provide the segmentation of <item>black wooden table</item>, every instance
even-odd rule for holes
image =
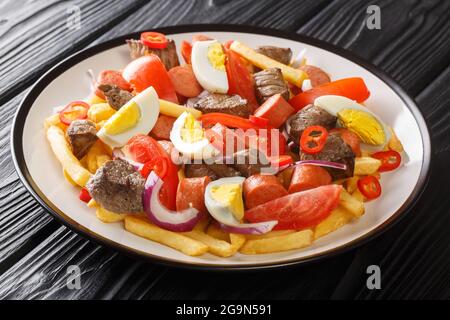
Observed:
[[[136,299],[140,298],[163,299],[231,299],[388,298],[450,298],[450,4],[449,0],[402,0],[398,1],[378,0],[316,0],[294,1],[271,0],[147,1],[136,0],[88,1],[19,1],[7,0],[0,3],[0,185],[0,299]],[[223,23],[256,25],[300,33],[329,42],[351,51],[376,65],[395,79],[416,100],[428,123],[433,142],[432,175],[424,194],[407,216],[383,235],[357,249],[321,262],[278,271],[243,273],[216,273],[175,269],[141,262],[94,244],[58,224],[30,196],[20,182],[12,164],[9,144],[11,123],[15,110],[30,86],[55,63],[80,49],[130,32],[162,26],[192,23]],[[373,264],[380,265],[382,276],[381,290],[368,290],[366,286],[366,267]],[[66,285],[68,265],[78,265],[82,270],[81,290],[69,290]],[[381,15],[381,29],[368,29],[365,22],[369,4],[379,5]],[[81,15],[81,29],[68,28],[68,19],[79,8]]]

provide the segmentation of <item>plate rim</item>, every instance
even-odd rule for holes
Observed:
[[[231,32],[263,35],[276,37],[304,43],[329,51],[353,62],[364,68],[379,78],[398,95],[412,114],[419,128],[422,140],[423,156],[419,177],[413,190],[401,207],[380,225],[371,231],[347,243],[320,253],[302,258],[294,258],[281,262],[257,262],[249,264],[222,265],[186,262],[158,256],[123,245],[90,230],[76,222],[55,206],[44,194],[32,178],[25,162],[22,142],[24,125],[30,110],[35,100],[46,86],[70,67],[94,55],[104,51],[124,44],[126,39],[137,38],[141,32],[146,30],[129,33],[78,51],[57,63],[40,77],[26,94],[22,100],[16,112],[12,123],[10,140],[12,160],[20,180],[27,190],[38,203],[60,223],[89,240],[132,257],[172,267],[188,269],[222,271],[237,271],[277,269],[298,265],[302,265],[334,256],[356,248],[382,234],[406,215],[422,195],[428,182],[431,169],[431,157],[432,147],[428,128],[424,117],[414,101],[402,87],[389,76],[369,62],[345,49],[340,48],[332,44],[300,34],[270,28],[245,25],[219,24],[186,24],[180,25],[153,28],[153,30],[167,34],[178,34],[194,32]]]

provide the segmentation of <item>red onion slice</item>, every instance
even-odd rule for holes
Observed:
[[[156,225],[167,230],[178,232],[187,232],[192,230],[200,219],[202,214],[195,208],[190,208],[179,212],[166,209],[159,201],[159,192],[164,182],[152,171],[148,177],[145,184],[143,196],[143,206],[148,218]]]
[[[343,170],[347,170],[347,165],[342,163],[333,162],[321,160],[301,160],[289,165],[285,166],[279,168],[278,173],[290,167],[300,165],[313,165],[317,166],[326,167]]]
[[[232,225],[227,225],[219,222],[219,225],[224,231],[232,233],[241,234],[250,234],[257,235],[264,234],[272,230],[278,222],[278,221],[273,220],[275,221],[268,221],[257,223],[248,223]]]
[[[121,149],[117,148],[114,148],[112,152],[113,159],[120,159],[126,161],[132,165],[135,169],[135,170],[141,170],[143,168],[143,164],[135,161],[127,157]]]

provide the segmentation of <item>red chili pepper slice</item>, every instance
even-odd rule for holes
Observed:
[[[167,47],[168,41],[164,34],[156,32],[142,32],[140,38],[141,42],[145,45],[150,48],[157,49],[163,49]]]
[[[151,160],[144,164],[143,168],[141,169],[141,173],[146,179],[152,170],[153,171],[162,179],[164,179],[167,174],[168,168],[168,162],[169,160],[165,157],[157,156],[157,157]]]
[[[363,195],[368,199],[371,200],[377,198],[381,195],[381,186],[378,180],[378,179],[373,176],[367,176],[358,180],[357,184],[358,188]]]
[[[314,154],[318,153],[322,150],[325,145],[328,135],[327,129],[321,126],[310,126],[305,129],[302,134],[300,140],[300,146],[302,151],[309,154]]]
[[[281,155],[277,157],[271,157],[270,160],[272,166],[277,167],[283,167],[285,166],[293,163],[293,160],[291,156],[289,155]]]
[[[209,128],[217,123],[221,123],[221,124],[231,128],[239,128],[243,130],[252,129],[256,130],[261,128],[257,125],[256,125],[249,120],[238,116],[228,114],[220,113],[209,113],[207,114],[203,114],[199,119],[202,123],[203,127]]]
[[[262,128],[267,128],[269,124],[269,120],[265,118],[260,117],[252,115],[249,116],[249,121],[258,126]]]
[[[89,193],[87,189],[86,188],[82,188],[79,195],[79,199],[84,202],[87,203],[92,199],[92,198]]]
[[[82,101],[74,101],[70,103],[64,108],[64,109],[60,111],[59,115],[60,119],[61,122],[67,125],[70,125],[72,121],[80,119],[86,119],[87,117],[88,110],[90,106],[86,102]],[[83,107],[81,108],[75,108],[77,107]]]
[[[387,151],[377,152],[371,155],[374,158],[379,159],[382,163],[379,169],[380,172],[391,171],[399,167],[401,162],[401,155],[397,152],[393,150],[389,150]]]

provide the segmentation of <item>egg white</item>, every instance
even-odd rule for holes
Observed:
[[[139,107],[140,117],[138,121],[134,127],[130,128],[124,132],[115,135],[107,133],[103,126],[96,135],[103,141],[103,142],[113,148],[124,146],[131,138],[137,134],[143,134],[147,135],[153,128],[158,118],[159,112],[159,101],[157,93],[153,87],[149,87],[130,100],[124,107],[134,102]],[[108,121],[113,121],[114,117],[121,116],[116,113]]]
[[[211,191],[213,187],[218,186],[232,184],[238,184],[242,186],[243,182],[245,181],[245,177],[229,177],[227,178],[222,178],[211,182],[207,185],[204,196],[205,200],[205,205],[208,211],[213,217],[222,222],[226,224],[231,225],[238,224],[239,222],[230,211],[227,206],[216,200],[212,196]]]
[[[325,95],[315,99],[314,105],[319,107],[323,109],[332,115],[336,117],[338,113],[344,109],[350,109],[359,110],[367,113],[371,115],[379,122],[383,129],[385,136],[385,143],[381,145],[372,145],[364,143],[361,143],[361,147],[363,150],[371,152],[383,150],[390,140],[392,135],[390,130],[386,124],[374,113],[366,107],[360,104],[355,101],[348,98],[342,96],[332,95]],[[338,120],[338,125],[340,125],[339,122]]]
[[[216,40],[212,40],[210,41],[196,41],[193,46],[191,56],[191,61],[193,70],[196,78],[202,87],[208,91],[214,93],[228,93],[228,82],[227,75],[225,70],[219,70],[213,67],[208,57],[208,52],[209,46],[219,42]]]
[[[217,155],[218,151],[210,142],[206,137],[198,141],[193,143],[185,142],[182,138],[181,133],[185,123],[186,117],[190,114],[187,112],[183,112],[177,119],[174,123],[172,129],[170,133],[170,139],[174,146],[176,150],[177,150],[184,155],[196,159],[208,159],[213,157]]]

